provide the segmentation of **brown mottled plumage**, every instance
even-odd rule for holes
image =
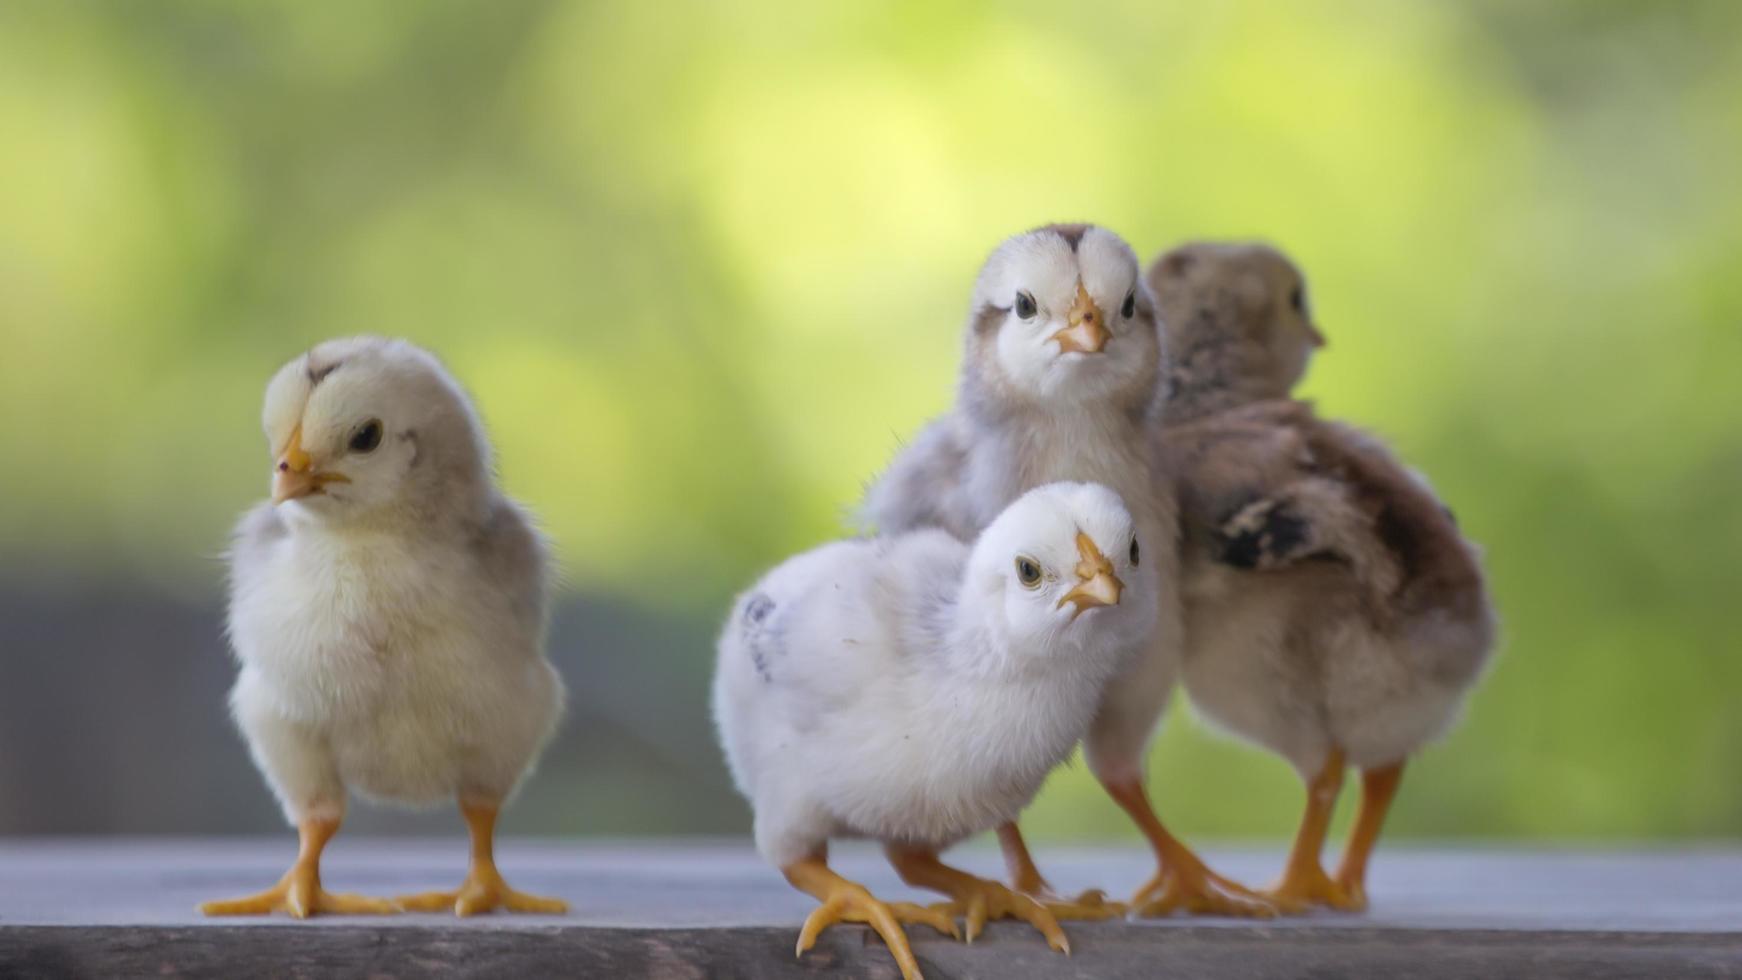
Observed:
[[[1407,757],[1450,728],[1488,659],[1497,630],[1476,551],[1428,486],[1373,437],[1351,426],[1318,418],[1309,404],[1285,398],[1321,339],[1307,318],[1300,275],[1282,254],[1263,246],[1189,245],[1159,258],[1149,272],[1172,350],[1179,353],[1164,424],[1154,431],[1161,472],[1175,475],[1181,522],[1186,639],[1183,677],[1193,702],[1210,720],[1289,759],[1309,786],[1308,806],[1284,878],[1270,893],[1287,908],[1320,903],[1349,909],[1365,904],[1365,864]],[[1364,770],[1361,812],[1335,879],[1323,872],[1319,855],[1346,763]]]

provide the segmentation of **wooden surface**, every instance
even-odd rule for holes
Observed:
[[[0,976],[451,976],[748,977],[895,976],[891,960],[861,926],[834,927],[802,961],[791,956],[799,924],[812,905],[740,843],[503,844],[500,865],[517,888],[567,898],[573,911],[566,917],[404,915],[386,918],[204,920],[194,911],[198,901],[256,891],[274,882],[295,851],[290,835],[272,841],[0,841]],[[1742,977],[1742,850],[1710,848],[1646,852],[1383,848],[1372,872],[1373,911],[1358,916],[1327,913],[1263,923],[1216,919],[1066,924],[1076,952],[1068,958],[1051,953],[1032,929],[1000,922],[970,947],[916,928],[909,932],[928,977],[1227,977],[1266,978],[1373,976],[1448,977]],[[340,839],[329,852],[323,875],[332,889],[388,895],[456,885],[464,870],[465,842]],[[1064,890],[1097,886],[1125,895],[1147,876],[1150,861],[1140,850],[1042,848],[1042,864]],[[835,866],[884,898],[927,898],[900,885],[870,848],[842,847]],[[1275,849],[1223,849],[1208,854],[1218,868],[1241,880],[1265,881],[1282,858]],[[951,858],[983,875],[998,873],[996,852],[969,848]]]

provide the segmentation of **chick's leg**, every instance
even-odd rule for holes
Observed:
[[[1014,890],[1035,899],[1060,920],[1097,920],[1123,917],[1128,909],[1124,904],[1108,900],[1104,892],[1098,889],[1091,889],[1069,899],[1057,895],[1041,874],[1028,850],[1018,825],[1013,821],[999,826],[997,833],[1009,876]]]
[[[567,911],[567,904],[561,900],[530,895],[510,888],[496,867],[493,852],[494,829],[499,807],[496,803],[480,803],[461,799],[460,808],[469,828],[471,839],[471,866],[467,877],[458,890],[430,892],[399,898],[400,906],[411,911],[439,911],[449,909],[461,917],[502,909],[515,912],[561,914]]]
[[[1188,913],[1253,917],[1272,917],[1277,909],[1261,895],[1213,872],[1188,848],[1168,831],[1152,808],[1140,782],[1134,779],[1105,782],[1105,789],[1135,822],[1156,853],[1159,868],[1156,875],[1136,893],[1131,904],[1140,917],[1163,917],[1182,910]]]
[[[335,894],[325,891],[320,884],[319,863],[325,846],[338,830],[341,822],[336,818],[306,818],[299,822],[299,853],[292,866],[274,887],[255,895],[237,899],[206,902],[200,907],[203,914],[210,916],[265,915],[281,910],[298,919],[317,914],[388,914],[401,911],[392,901],[351,894]]]
[[[896,961],[905,980],[923,980],[917,961],[901,927],[902,923],[924,924],[954,938],[961,938],[953,921],[942,912],[910,903],[885,903],[877,899],[864,887],[840,877],[827,866],[825,854],[819,854],[782,867],[782,872],[793,886],[815,897],[822,904],[807,917],[797,942],[795,955],[800,955],[812,948],[823,929],[839,922],[869,923],[880,935]]]
[[[1321,904],[1341,909],[1354,908],[1346,892],[1329,878],[1323,870],[1320,855],[1344,777],[1345,760],[1341,750],[1332,749],[1318,772],[1307,784],[1307,802],[1281,880],[1264,893],[1282,908],[1291,912],[1303,911],[1312,905]]]
[[[1365,881],[1367,862],[1375,845],[1392,801],[1399,786],[1404,765],[1399,763],[1363,771],[1363,790],[1357,817],[1335,878],[1348,900],[1348,907],[1354,909],[1366,908],[1367,900]]]
[[[1053,949],[1069,954],[1068,940],[1053,914],[1034,899],[1014,891],[999,883],[980,878],[940,863],[934,851],[891,844],[885,849],[889,860],[903,881],[911,885],[941,892],[951,897],[950,912],[964,914],[966,919],[966,938],[970,943],[978,936],[988,919],[1014,918],[1024,920],[1041,932]]]

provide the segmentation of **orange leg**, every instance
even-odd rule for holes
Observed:
[[[1286,911],[1304,911],[1316,903],[1342,909],[1355,908],[1346,893],[1325,874],[1321,862],[1321,853],[1344,778],[1345,758],[1341,750],[1332,748],[1319,772],[1307,783],[1306,806],[1281,880],[1264,893]]]
[[[827,866],[825,852],[787,865],[781,869],[789,883],[823,903],[807,917],[797,943],[796,954],[801,955],[812,947],[823,929],[838,922],[856,922],[870,924],[883,939],[897,963],[905,980],[924,980],[901,924],[905,922],[928,925],[947,935],[960,938],[954,922],[943,912],[908,903],[883,903],[862,886],[842,878]]]
[[[1401,780],[1404,763],[1399,763],[1363,771],[1363,790],[1357,817],[1336,876],[1336,881],[1348,897],[1353,908],[1364,908],[1367,903],[1365,884],[1367,864]]]
[[[460,807],[471,834],[471,865],[467,878],[458,890],[424,893],[400,898],[400,904],[409,911],[440,911],[450,909],[458,916],[467,916],[499,909],[511,911],[546,914],[561,914],[567,911],[567,904],[560,900],[533,896],[510,888],[496,867],[493,854],[494,829],[499,807],[496,803],[478,803],[461,800]]]
[[[1130,815],[1152,847],[1158,860],[1158,872],[1134,897],[1131,903],[1138,915],[1146,917],[1166,916],[1181,910],[1191,913],[1259,917],[1271,917],[1277,911],[1264,897],[1210,871],[1194,853],[1168,831],[1154,812],[1140,783],[1133,781],[1104,784],[1107,792]]]
[[[907,884],[940,892],[953,899],[946,911],[952,914],[963,914],[966,919],[966,940],[971,943],[979,935],[988,919],[1013,918],[1027,922],[1043,935],[1054,950],[1069,954],[1068,940],[1052,914],[1034,899],[1014,891],[999,883],[981,878],[943,864],[933,850],[890,845],[885,850],[890,863]]]
[[[200,906],[202,913],[208,916],[265,915],[282,910],[298,920],[317,914],[387,914],[401,911],[392,901],[349,894],[332,894],[321,888],[319,872],[320,859],[326,845],[339,829],[340,820],[309,818],[299,824],[299,853],[292,866],[274,887],[258,894],[238,899],[207,902]]]
[[[1039,871],[1026,845],[1018,825],[1013,821],[999,826],[997,834],[1014,890],[1038,901],[1059,920],[1097,920],[1123,917],[1127,909],[1123,903],[1108,901],[1104,892],[1098,889],[1091,889],[1069,900],[1057,895]]]

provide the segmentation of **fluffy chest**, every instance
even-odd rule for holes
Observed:
[[[1056,481],[1096,482],[1116,490],[1142,524],[1151,526],[1163,516],[1154,514],[1159,496],[1146,449],[1149,444],[1140,429],[1126,420],[1081,413],[1073,415],[1043,416],[1004,425],[993,436],[976,441],[968,463],[967,488],[979,529],[989,523],[1004,507],[1032,488]]]
[[[237,655],[246,666],[258,671],[298,714],[329,714],[378,709],[391,692],[412,686],[418,677],[448,660],[471,640],[465,609],[472,600],[464,586],[464,570],[438,551],[387,540],[348,542],[293,536],[282,541],[261,566],[238,574],[231,607],[230,628]]]
[[[1033,799],[1048,773],[1066,759],[1091,718],[1103,677],[1086,673],[1060,677],[1044,686],[995,682],[938,684],[897,710],[876,711],[819,770],[819,779],[830,787],[822,795],[831,801],[844,833],[887,840],[902,839],[944,845],[1012,818]]]

